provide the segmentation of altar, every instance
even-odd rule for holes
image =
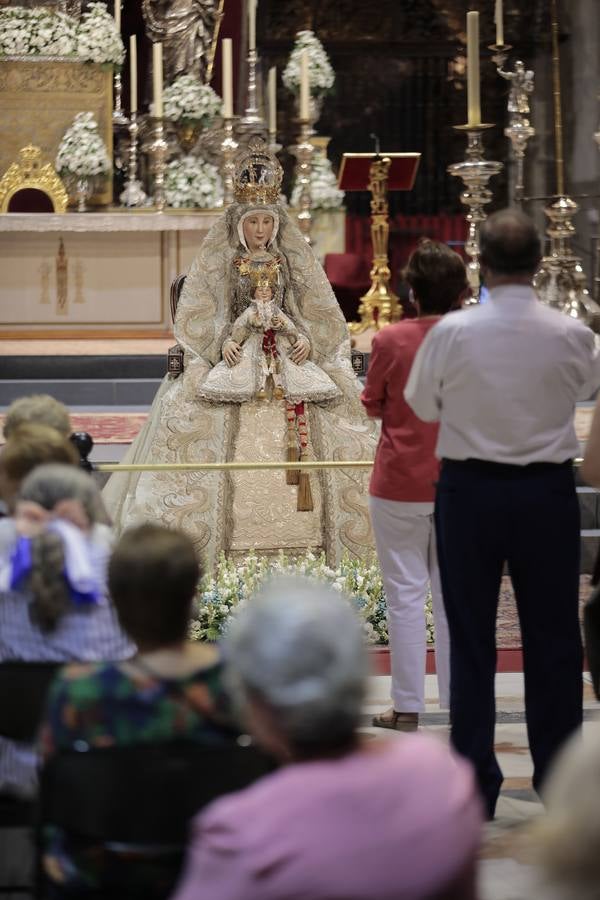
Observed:
[[[111,210],[103,212],[56,214],[32,213],[11,213],[0,216],[0,335],[30,337],[80,333],[85,337],[96,333],[100,336],[161,335],[170,329],[169,288],[175,276],[188,270],[202,240],[220,212],[213,210],[169,212]]]

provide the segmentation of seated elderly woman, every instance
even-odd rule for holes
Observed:
[[[183,534],[149,523],[124,532],[111,557],[108,576],[110,592],[122,626],[138,648],[137,654],[127,661],[67,667],[52,685],[42,739],[42,750],[45,760],[62,749],[89,747],[114,747],[184,739],[207,744],[224,743],[239,734],[230,716],[228,699],[221,682],[222,662],[218,647],[187,640],[192,605],[201,571],[192,541]],[[74,847],[68,836],[54,831],[45,853],[49,877],[64,888],[76,890],[82,885],[104,889],[111,875],[106,866],[110,864],[96,846]]]
[[[438,742],[416,734],[363,741],[357,733],[365,687],[366,661],[361,628],[349,604],[335,592],[311,582],[284,579],[267,587],[242,610],[228,632],[226,651],[232,688],[236,691],[250,730],[263,747],[289,764],[243,791],[218,800],[196,819],[186,866],[175,900],[272,900],[298,896],[306,900],[387,900],[427,898],[465,900],[476,897],[474,869],[483,816],[470,767]]]
[[[78,660],[122,659],[132,655],[134,648],[120,627],[106,591],[106,572],[112,541],[110,529],[96,521],[99,492],[93,480],[74,465],[48,464],[36,467],[21,484],[13,516],[0,521],[0,662],[15,661],[59,663]],[[0,792],[30,795],[36,788],[36,761],[33,747],[0,738]]]

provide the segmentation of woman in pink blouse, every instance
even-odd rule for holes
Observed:
[[[437,740],[418,735],[403,735],[366,741],[357,733],[365,687],[366,657],[361,626],[349,602],[328,587],[297,578],[274,581],[242,609],[231,626],[223,645],[231,684],[249,729],[259,743],[284,764],[281,769],[240,792],[221,798],[195,819],[184,874],[173,900],[426,900],[476,900],[475,864],[481,833],[481,807],[470,766]]]
[[[424,683],[426,652],[425,602],[430,584],[435,628],[436,665],[440,706],[447,707],[449,702],[449,636],[443,605],[436,553],[433,519],[435,485],[438,475],[438,462],[435,456],[438,428],[437,423],[426,423],[417,418],[404,399],[403,394],[415,354],[428,332],[444,314],[458,306],[467,286],[465,266],[459,255],[438,241],[423,240],[409,259],[406,275],[418,316],[379,330],[373,341],[366,383],[361,399],[369,416],[382,419],[382,428],[370,484],[370,512],[387,600],[392,682],[392,709],[372,719],[375,726],[407,731],[417,729],[419,712],[424,710]]]

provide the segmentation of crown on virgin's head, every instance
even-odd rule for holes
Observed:
[[[234,176],[234,195],[237,202],[245,204],[275,204],[279,198],[283,174],[282,168],[278,161],[270,154],[264,141],[254,138],[249,142],[248,146],[238,158]]]

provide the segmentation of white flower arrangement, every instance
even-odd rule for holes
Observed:
[[[323,155],[315,155],[312,162],[310,183],[312,207],[316,209],[330,210],[341,208],[346,194],[337,187],[337,179],[333,172],[329,159]],[[293,188],[290,201],[292,207],[299,207],[301,187],[297,181]]]
[[[298,93],[300,88],[300,72],[301,54],[303,50],[308,50],[309,89],[314,96],[321,96],[331,90],[335,81],[335,74],[328,57],[320,41],[312,31],[305,30],[297,33],[296,41],[282,76],[283,83],[287,89],[294,93]]]
[[[172,161],[167,165],[165,175],[165,195],[168,206],[179,208],[188,207],[207,208],[215,208],[221,206],[223,201],[223,188],[222,181],[219,171],[215,166],[192,155],[188,155]]]
[[[204,84],[193,75],[187,74],[179,77],[164,90],[163,97],[164,115],[167,119],[184,122],[200,122],[206,124],[221,112],[222,101],[218,94],[208,85]]]
[[[72,17],[45,7],[30,9],[22,7],[8,7],[0,11],[0,56],[61,56],[99,63],[121,65],[125,56],[123,43],[116,29],[113,17],[109,14],[105,3],[98,2],[90,4],[79,23]]]
[[[120,35],[115,26],[115,21],[108,11],[105,2],[95,2],[90,4],[81,19],[77,33],[77,55],[80,60],[98,63],[110,63],[118,66],[122,65],[125,58],[125,49]]]
[[[220,555],[215,576],[203,579],[194,605],[190,634],[191,640],[215,640],[225,633],[238,607],[247,602],[265,579],[276,574],[301,575],[324,581],[348,597],[363,619],[366,641],[373,645],[388,644],[388,637],[385,594],[380,569],[375,559],[363,561],[346,555],[336,569],[328,567],[324,553],[316,554],[310,551],[300,558],[289,558],[281,551],[274,560],[251,553],[241,564]],[[430,595],[425,606],[427,641],[433,643],[433,620]]]
[[[55,163],[55,167],[60,173],[80,177],[89,177],[106,174],[110,169],[111,165],[106,146],[98,131],[98,126],[92,112],[81,112],[76,115],[72,124],[65,133],[59,146]]]
[[[77,24],[74,19],[60,12],[54,12],[44,6],[31,9],[21,7],[10,7],[0,10],[0,55],[14,56],[31,55],[70,56],[75,53],[77,40]]]

